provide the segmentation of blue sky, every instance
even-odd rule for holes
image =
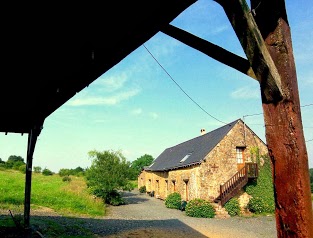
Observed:
[[[224,65],[162,33],[158,33],[124,59],[67,102],[47,118],[37,143],[32,166],[39,166],[58,172],[60,168],[89,167],[91,162],[87,151],[120,150],[130,162],[145,154],[149,154],[156,158],[166,148],[200,135],[200,128],[210,131],[224,125],[212,117],[227,123],[244,117],[247,124],[265,142],[263,115],[244,116],[262,113],[259,85],[256,81]],[[313,50],[313,3],[308,0],[293,1],[286,0],[288,18],[290,23],[299,89],[304,130],[309,159],[309,166],[313,168],[313,97],[313,66],[312,62]],[[200,0],[174,20],[172,24],[205,39],[241,56],[245,57],[237,38],[221,7],[212,0]],[[27,144],[27,135],[0,133],[0,158],[5,161],[11,155],[19,155],[26,158]],[[180,90],[172,79],[176,81],[186,93],[212,116],[205,113]],[[150,51],[167,72],[160,67],[146,49]]]

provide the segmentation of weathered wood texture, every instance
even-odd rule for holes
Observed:
[[[198,37],[190,33],[171,25],[167,25],[161,29],[162,32],[172,37],[193,48],[220,62],[233,68],[255,79],[257,79],[250,65],[249,61],[239,56],[228,51],[223,48],[205,40]]]
[[[284,0],[251,0],[251,12],[244,0],[216,0],[224,9],[240,41],[260,84],[266,131],[266,138],[270,156],[272,161],[276,208],[277,237],[313,237],[313,217],[309,178],[308,157],[306,149],[302,124],[296,72],[293,53],[290,29],[288,23]]]
[[[280,76],[270,55],[266,47],[261,34],[248,6],[244,0],[214,0],[222,6],[229,20],[233,27],[254,72],[261,86],[261,93],[263,98],[268,102],[272,102],[280,100],[283,95],[281,88],[281,81]]]
[[[300,106],[296,71],[293,53],[290,28],[288,24],[284,1],[278,0],[274,2],[267,0],[258,1],[252,0],[252,9],[255,9],[255,18],[271,56],[281,77],[281,84],[284,95],[284,99],[270,103],[262,98],[266,131],[266,138],[273,166],[273,174],[275,190],[276,212],[276,220],[277,232],[278,237],[313,237],[313,222],[312,205],[310,189],[308,158],[303,131]]]

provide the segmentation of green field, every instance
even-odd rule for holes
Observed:
[[[102,200],[94,198],[89,194],[83,177],[71,177],[71,182],[63,182],[61,177],[59,175],[45,176],[41,174],[33,173],[32,180],[31,210],[51,209],[61,215],[72,216],[97,217],[105,215],[105,206],[102,201]],[[25,175],[18,171],[10,170],[0,170],[0,209],[5,210],[10,210],[16,214],[23,212],[25,179]]]

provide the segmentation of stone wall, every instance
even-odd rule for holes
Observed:
[[[173,170],[166,172],[161,172],[143,171],[138,178],[138,187],[145,185],[148,192],[153,191],[155,192],[155,196],[162,199],[166,199],[167,195],[175,191],[180,193],[183,200],[190,200],[196,198],[200,198],[212,201],[219,196],[220,186],[228,180],[238,171],[236,153],[236,147],[240,147],[244,148],[244,156],[245,162],[249,162],[253,160],[250,151],[254,148],[258,147],[260,151],[260,154],[267,154],[267,146],[240,120],[233,128],[213,149],[204,159],[201,164],[179,169]]]
[[[208,200],[212,200],[219,196],[220,186],[230,179],[238,170],[237,165],[236,151],[236,147],[244,147],[244,156],[245,162],[251,162],[252,160],[250,152],[251,149],[258,147],[261,155],[267,153],[267,148],[265,144],[246,126],[240,121],[239,121],[220,142],[214,148],[205,158],[205,162],[202,163],[199,170],[200,182],[201,180],[200,186],[199,197]]]

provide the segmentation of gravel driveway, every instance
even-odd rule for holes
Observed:
[[[127,205],[119,206],[109,206],[107,209],[108,213],[105,217],[99,218],[91,218],[77,217],[73,218],[61,216],[50,209],[42,209],[38,211],[31,211],[31,223],[43,233],[45,238],[59,237],[59,233],[72,237],[83,237],[94,234],[97,237],[120,238],[204,238],[273,238],[277,237],[276,232],[274,216],[250,217],[236,217],[225,219],[211,218],[195,218],[186,216],[185,213],[175,209],[169,209],[165,207],[164,201],[151,197],[146,194],[140,194],[137,189],[131,192],[123,192]],[[44,232],[49,224],[58,224],[61,230],[53,234],[53,231],[48,234]],[[0,211],[0,214],[5,214],[5,211]],[[0,224],[1,218],[5,215],[0,215]],[[0,238],[2,233],[0,228]],[[8,236],[12,238],[17,236]],[[45,222],[42,222],[43,218]]]
[[[185,213],[178,210],[166,208],[163,201],[138,192],[138,189],[131,192],[124,192],[124,197],[128,204],[124,206],[112,206],[108,207],[108,215],[104,219],[101,226],[93,227],[92,225],[88,228],[101,237],[174,237],[185,237],[200,238],[204,237],[217,238],[260,238],[258,237],[268,238],[277,237],[276,233],[275,220],[274,216],[251,217],[247,218],[243,217],[237,217],[225,219],[221,219],[195,218],[186,216]]]

